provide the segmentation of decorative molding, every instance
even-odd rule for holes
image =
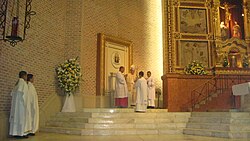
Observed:
[[[1,35],[0,36],[0,40],[4,40],[6,30],[5,32],[6,19],[7,11],[8,0],[3,0],[1,4],[0,2],[0,31],[2,31],[2,33],[0,33]]]
[[[174,7],[171,6],[172,2],[178,5],[179,1],[178,3],[178,0],[170,1],[172,0],[167,0],[167,15],[168,13],[167,18],[168,16],[167,22],[167,26],[166,30],[167,36],[167,41],[168,45],[167,43],[168,49],[167,48],[168,52],[167,50],[168,58],[167,57],[168,62],[168,72],[171,72],[169,73],[173,72],[173,67],[172,52],[172,47],[173,49],[172,43],[173,45],[172,40],[172,32],[174,27],[173,26],[173,15]]]
[[[244,2],[243,5],[243,10],[245,10],[246,11],[247,23],[250,23],[250,5],[246,2]]]
[[[175,39],[180,39],[181,38],[181,34],[178,32],[179,33],[174,33],[173,35]]]
[[[31,16],[36,15],[36,12],[31,10],[32,5],[31,7],[32,0],[26,0],[26,6],[25,21],[24,32],[23,41],[25,38],[26,32],[27,31],[25,30],[30,28],[30,24]]]
[[[211,0],[207,0],[204,5],[206,7],[209,9],[212,7]]]
[[[175,7],[179,7],[180,5],[180,4],[179,0],[174,0],[173,5]]]
[[[105,93],[105,88],[107,85],[105,82],[105,57],[106,59],[105,52],[105,46],[108,42],[111,43],[112,43],[127,47],[128,49],[128,66],[125,66],[125,68],[129,68],[133,63],[133,46],[132,41],[125,40],[117,37],[107,35],[102,33],[98,33],[97,36],[97,54],[96,79],[96,94],[99,95],[104,95]]]
[[[214,35],[210,33],[208,35],[208,40],[213,40],[214,39]]]

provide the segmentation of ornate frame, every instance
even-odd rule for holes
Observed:
[[[214,63],[213,61],[214,57],[212,53],[214,44],[213,27],[212,9],[211,0],[189,0],[191,1],[183,0],[177,0],[169,1],[165,0],[164,7],[164,24],[165,28],[164,32],[164,45],[165,49],[164,56],[164,64],[167,64],[167,66],[164,66],[164,73],[183,73],[183,66],[179,66],[178,61],[178,57],[180,57],[178,53],[178,47],[180,46],[180,42],[184,40],[187,41],[194,42],[192,41],[203,42],[207,42],[208,44],[208,68],[209,70],[212,66],[213,68]],[[181,30],[181,15],[181,9],[182,11],[189,10],[194,12],[197,11],[202,11],[203,14],[205,14],[205,19],[203,19],[203,21],[205,20],[206,28],[205,26],[206,32],[201,33],[183,32]]]
[[[210,58],[209,54],[210,54],[209,45],[210,44],[206,41],[184,40],[180,40],[177,42],[176,51],[176,70],[181,69],[182,71],[185,66],[193,61],[200,61],[201,64],[202,62],[204,66],[207,67],[210,65],[210,61],[209,63]],[[190,59],[188,58],[193,58],[189,62],[185,62]],[[193,53],[195,52],[196,54]]]
[[[102,33],[98,33],[97,36],[97,55],[96,72],[96,95],[104,95],[105,91],[105,88],[107,84],[105,82],[105,48],[105,44],[109,42],[125,46],[128,48],[128,66],[125,66],[125,68],[129,68],[129,66],[133,64],[133,54],[132,56],[133,46],[132,41],[126,40],[116,37],[107,35]]]

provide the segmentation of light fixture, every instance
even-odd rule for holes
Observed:
[[[0,40],[2,40],[10,42],[11,45],[14,46],[18,43],[16,42],[24,41],[25,39],[26,33],[26,29],[30,28],[30,24],[31,16],[36,14],[37,13],[31,10],[31,6],[32,0],[21,1],[17,0],[2,0],[1,6],[0,9]]]

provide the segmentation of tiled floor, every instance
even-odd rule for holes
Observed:
[[[205,137],[200,136],[182,135],[135,135],[107,136],[88,136],[68,135],[61,134],[47,133],[37,133],[36,136],[29,137],[28,139],[20,139],[10,138],[7,140],[5,141],[15,141],[19,140],[28,141],[250,141],[250,139],[227,139],[223,138]]]

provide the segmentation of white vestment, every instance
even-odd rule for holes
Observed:
[[[136,75],[134,74],[129,73],[127,76],[127,80],[126,78],[127,82],[128,92],[129,93],[128,96],[129,100],[128,98],[128,102],[129,104],[128,105],[132,104],[130,105],[135,105],[136,101],[136,94],[135,87]]]
[[[116,73],[116,77],[115,88],[115,98],[124,98],[128,97],[128,91],[126,81],[124,76],[120,71]]]
[[[11,103],[10,118],[9,117],[10,127],[9,134],[15,136],[23,136],[28,134],[27,129],[28,129],[27,125],[29,122],[27,118],[27,105],[28,99],[27,101],[28,95],[28,86],[25,80],[21,78],[20,78],[11,93],[12,99]]]
[[[136,89],[137,98],[136,101],[136,110],[134,111],[144,111],[142,112],[146,111],[147,107],[147,80],[143,77],[139,79],[138,79],[135,85]]]
[[[147,79],[148,93],[148,106],[155,107],[155,86],[154,81],[152,77],[150,77]]]
[[[33,84],[31,83],[33,82],[28,82],[28,87],[29,93],[31,104],[31,128],[32,126],[31,131],[33,133],[37,132],[37,131],[39,127],[39,113],[38,98],[36,90]]]

